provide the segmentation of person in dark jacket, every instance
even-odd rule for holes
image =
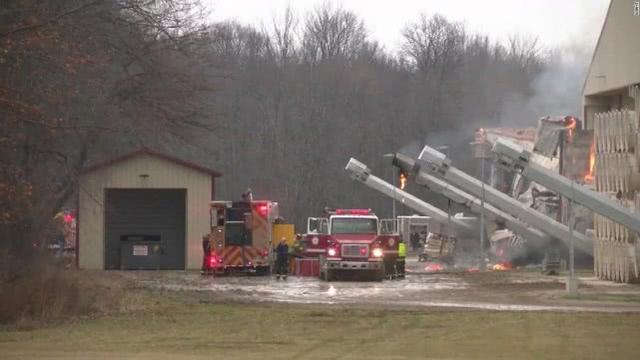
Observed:
[[[412,250],[412,251],[416,251],[419,249],[420,241],[420,237],[418,233],[417,232],[413,232],[410,236],[410,242]]]
[[[211,248],[209,236],[205,235],[202,239],[203,259],[202,269],[201,273],[204,274],[207,272],[209,265],[210,258],[211,254]]]
[[[289,248],[286,242],[286,238],[282,237],[280,241],[275,250],[276,256],[276,278],[278,279],[282,278],[285,279],[287,278],[288,268],[288,258]]]

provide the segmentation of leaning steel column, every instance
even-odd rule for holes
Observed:
[[[482,210],[482,205],[479,199],[461,190],[446,182],[424,172],[419,172],[414,178],[415,183],[424,186],[430,190],[444,196],[455,203],[465,206],[475,213],[480,213]],[[505,226],[516,234],[521,236],[526,239],[535,241],[542,244],[547,243],[552,238],[539,230],[531,227],[507,213],[502,211],[488,203],[484,203],[484,208],[488,217],[492,221],[501,221],[505,223]],[[414,160],[406,159],[407,163]]]
[[[476,197],[482,196],[482,183],[473,177],[450,165],[450,161],[445,155],[430,147],[425,145],[417,161],[412,158],[397,152],[393,161],[396,166],[413,173],[425,173],[434,175]],[[568,227],[533,209],[492,187],[485,184],[485,201],[490,204],[524,222],[568,244],[570,236]],[[574,236],[577,247],[589,254],[593,254],[592,242],[589,238],[577,232]]]
[[[371,174],[370,169],[363,163],[351,157],[345,169],[349,172],[352,178],[361,182],[369,187],[395,199],[405,205],[423,214],[431,217],[442,224],[447,224],[449,220],[447,213],[432,205],[406,192]],[[450,221],[456,227],[464,231],[469,232],[474,228],[469,224],[453,217]]]

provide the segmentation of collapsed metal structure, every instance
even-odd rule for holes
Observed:
[[[508,214],[522,223],[535,228],[548,235],[568,243],[573,236],[575,243],[575,247],[588,254],[593,254],[592,241],[582,233],[570,231],[569,227],[519,202],[513,198],[452,166],[449,159],[442,153],[426,145],[416,160],[397,152],[393,160],[394,165],[409,173],[423,177],[430,175],[452,185],[477,198],[482,197],[484,191],[484,201],[503,212]],[[512,226],[519,223],[512,222]],[[485,211],[487,208],[485,203]]]
[[[483,207],[480,199],[471,195],[448,183],[424,172],[419,172],[414,175],[415,183],[426,187],[433,192],[441,194],[453,202],[465,206],[478,215],[483,211]],[[512,231],[516,234],[525,238],[543,242],[549,241],[550,237],[537,229],[531,227],[522,221],[499,209],[489,204],[484,204],[484,212],[490,221],[504,223],[505,227]],[[411,168],[415,168],[415,160],[403,154],[396,154],[396,162],[406,164]]]
[[[468,207],[473,213],[482,214],[494,225],[491,241],[508,241],[515,246],[525,241],[546,245],[552,238],[567,243],[573,241],[575,248],[594,257],[594,271],[599,278],[626,282],[640,277],[640,243],[640,174],[637,169],[640,163],[640,116],[636,112],[624,110],[595,114],[594,130],[577,129],[578,120],[572,117],[555,118],[547,117],[541,119],[535,135],[528,129],[506,132],[497,132],[492,139],[472,143],[476,158],[494,160],[489,185],[455,168],[444,154],[426,145],[417,158],[398,153],[394,154],[393,163],[416,183],[444,196],[453,202]],[[450,224],[457,228],[465,228],[464,223],[454,220],[445,212],[371,175],[367,166],[352,158],[347,167],[353,178],[443,224]],[[640,86],[630,90],[630,96],[640,105]]]
[[[534,163],[529,161],[532,154],[528,151],[516,144],[510,143],[504,140],[498,140],[495,144],[492,150],[497,156],[499,164],[522,175],[527,178],[560,194],[565,197],[625,226],[635,232],[640,233],[640,216],[629,209],[624,207],[607,197],[569,179]]]

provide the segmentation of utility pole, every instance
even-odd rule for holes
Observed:
[[[484,206],[485,200],[485,158],[487,157],[482,157],[481,162],[481,180],[482,184],[481,191],[481,210],[480,233],[480,255],[481,257],[479,267],[479,271],[486,271],[486,265],[485,258],[486,258],[484,250],[485,246],[485,204]]]
[[[491,147],[487,140],[483,129],[479,129],[476,132],[475,142],[470,143],[473,152],[474,158],[482,160],[480,162],[481,169],[480,174],[481,189],[480,198],[481,203],[480,220],[480,259],[478,267],[480,271],[486,271],[485,241],[485,160],[491,156]]]
[[[394,168],[392,167],[391,166],[392,172],[392,176],[393,192],[394,194],[392,202],[392,218],[395,222],[396,216],[396,202],[395,198],[396,194],[395,195],[396,189],[396,172]]]
[[[451,201],[449,198],[447,201],[447,214],[448,218],[447,225],[447,234],[448,236],[452,235],[451,232],[452,227],[451,222]],[[435,149],[440,150],[445,150],[446,157],[450,159],[450,147],[447,145],[443,145],[445,146],[440,146]]]
[[[578,284],[578,280],[575,276],[575,266],[574,257],[575,253],[574,248],[574,242],[573,229],[575,221],[574,220],[574,213],[573,202],[572,198],[574,198],[574,182],[572,178],[571,185],[571,191],[572,195],[570,199],[568,199],[568,208],[569,216],[568,220],[569,234],[569,274],[566,285],[566,290],[569,294],[574,295],[577,293]]]

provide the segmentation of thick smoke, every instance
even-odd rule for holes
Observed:
[[[501,122],[507,126],[536,126],[536,119],[548,115],[557,115],[561,116],[568,115],[581,116],[582,88],[591,57],[592,48],[588,46],[580,46],[576,45],[566,46],[553,51],[549,56],[541,71],[533,80],[531,89],[532,95],[514,94],[510,95],[504,100]]]
[[[418,141],[412,141],[401,148],[398,152],[402,153],[402,154],[410,156],[416,159],[419,155],[423,145]]]
[[[545,64],[542,70],[534,80],[531,89],[533,93],[526,96],[520,94],[512,96],[503,103],[502,123],[506,126],[537,126],[536,120],[547,115],[572,115],[582,117],[582,90],[586,76],[605,17],[607,4],[592,4],[585,9],[586,12],[573,20],[572,40],[549,51]]]

